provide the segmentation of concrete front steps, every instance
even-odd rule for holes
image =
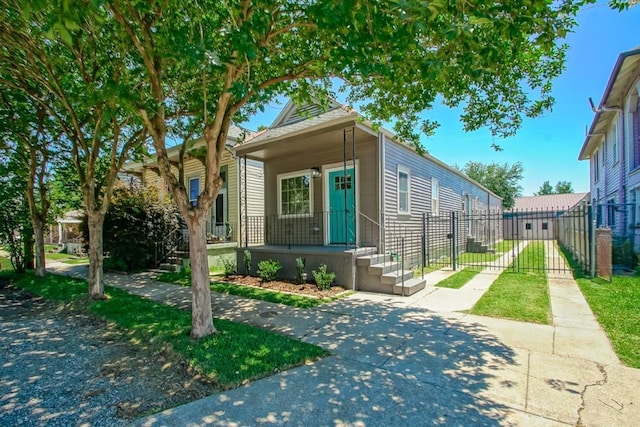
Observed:
[[[172,255],[168,256],[166,260],[158,266],[158,270],[173,272],[179,272],[183,268],[189,265],[184,261],[190,257],[188,251],[175,251]]]
[[[357,289],[361,291],[375,292],[408,296],[413,294],[425,288],[426,280],[421,278],[414,278],[412,270],[399,270],[400,266],[400,262],[388,260],[389,255],[379,254],[360,256],[356,258],[357,274]]]
[[[495,249],[490,249],[488,245],[484,244],[480,241],[479,241],[472,237],[467,237],[466,246],[466,252],[473,253],[495,253]]]

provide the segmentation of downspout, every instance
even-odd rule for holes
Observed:
[[[624,149],[621,156],[620,151],[623,147],[624,143],[621,137],[621,132],[624,132],[624,115],[622,107],[608,107],[603,105],[597,108],[596,107],[591,97],[589,97],[589,102],[594,113],[607,112],[614,112],[618,113],[616,118],[617,122],[617,126],[618,152],[619,168],[619,185],[618,189],[621,194],[619,203],[623,205],[625,204],[626,198],[624,180]],[[604,195],[606,201],[607,199],[607,187],[606,170],[604,176]],[[607,218],[609,222],[610,220],[608,217],[608,211],[607,214]],[[606,140],[606,133],[605,135],[605,142]],[[605,153],[605,160],[606,158],[606,151]],[[626,218],[622,221],[625,222]],[[616,228],[618,225],[616,222]]]
[[[384,228],[384,219],[385,197],[385,137],[383,131],[378,133],[379,148],[378,152],[379,160],[379,169],[378,186],[379,190],[378,203],[378,209],[379,215],[378,219],[379,227],[378,235],[379,249],[383,254],[385,250],[385,241],[386,237],[383,232]]]

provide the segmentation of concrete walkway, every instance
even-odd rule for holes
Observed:
[[[312,309],[305,310],[214,293],[213,309],[216,316],[267,328],[329,349],[333,355],[316,363],[289,370],[237,389],[215,395],[139,420],[136,425],[274,425],[399,426],[435,424],[448,425],[550,425],[617,426],[636,425],[640,416],[640,370],[621,367],[600,327],[593,328],[593,318],[570,275],[550,278],[551,300],[557,325],[549,326],[475,316],[452,311],[437,312],[409,304],[409,298],[361,293]],[[109,284],[155,300],[186,308],[190,305],[190,289],[152,281],[150,275],[146,273],[132,276],[106,275],[105,280]],[[50,269],[82,276],[87,268],[57,264]],[[580,337],[583,333],[593,343],[589,347]],[[274,316],[260,316],[267,312]]]
[[[424,290],[400,301],[408,306],[417,307],[439,312],[452,312],[470,310],[484,294],[503,271],[522,251],[530,242],[522,241],[514,248],[491,263],[467,283],[459,289],[438,288],[436,284],[457,272],[450,270],[438,270],[426,275],[427,285]]]

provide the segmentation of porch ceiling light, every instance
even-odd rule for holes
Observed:
[[[311,174],[312,178],[317,178],[321,177],[321,172],[319,167],[312,167],[311,170]]]

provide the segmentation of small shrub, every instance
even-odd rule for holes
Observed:
[[[222,257],[222,259],[224,270],[224,277],[228,277],[233,274],[235,274],[237,269],[236,270],[237,265],[235,259],[232,258]]]
[[[321,264],[318,269],[318,271],[314,270],[312,272],[317,285],[320,290],[326,290],[330,289],[330,287],[335,277],[335,273],[327,272],[327,268],[326,264]]]
[[[263,283],[264,282],[268,282],[272,281],[276,279],[277,273],[282,267],[278,260],[267,260],[258,262],[258,270],[257,272]]]
[[[252,256],[250,251],[249,250],[245,250],[243,259],[245,268],[245,272],[246,276],[251,274],[252,262]]]
[[[299,284],[303,284],[305,281],[303,277],[303,275],[305,267],[306,260],[302,257],[298,257],[297,259],[296,257],[296,283]]]

